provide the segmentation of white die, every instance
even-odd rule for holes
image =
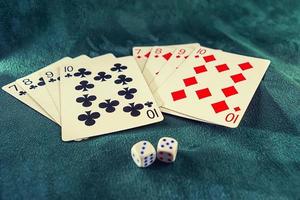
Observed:
[[[147,141],[140,141],[132,146],[131,150],[131,154],[132,158],[138,167],[147,167],[152,164],[155,160],[156,158],[156,153],[155,149],[151,143]]]
[[[157,148],[157,157],[160,161],[168,163],[174,162],[176,158],[178,147],[178,143],[174,138],[168,137],[164,137],[159,140]]]

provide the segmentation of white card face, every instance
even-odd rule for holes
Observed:
[[[145,65],[143,72],[143,74],[148,84],[156,77],[161,69],[169,60],[172,56],[175,50],[179,48],[195,48],[199,46],[199,44],[197,43],[190,43],[188,44],[179,44],[173,45],[157,46],[153,47],[151,51],[150,55]]]
[[[143,74],[147,83],[149,84],[152,80],[158,73],[160,69],[171,57],[176,48],[174,47],[153,47],[151,51],[150,55],[145,65],[143,72]]]
[[[62,61],[59,64],[55,65],[50,66],[52,67],[47,67],[40,70],[39,71],[40,76],[42,76],[46,83],[45,87],[46,87],[47,90],[59,113],[60,115],[60,81],[59,68],[63,66],[67,66],[69,63],[74,62],[79,59],[80,59],[83,61],[88,61],[90,58],[84,54],[73,59],[69,58],[67,58]]]
[[[158,87],[162,85],[167,79],[176,69],[179,65],[183,63],[192,52],[195,48],[193,47],[182,47],[176,49],[173,54],[174,54],[163,66],[158,73],[151,82],[149,86],[152,92],[156,91]],[[200,45],[197,45],[197,47],[200,47]]]
[[[146,63],[150,55],[151,51],[153,47],[154,46],[140,46],[138,47],[133,47],[132,52],[132,53],[138,65],[141,70],[142,71],[143,71]],[[201,44],[197,43],[189,43],[191,44],[175,45],[170,45],[160,46],[163,47],[172,47],[170,48],[176,47],[174,48],[186,47],[195,48],[199,46]]]
[[[50,116],[50,115],[45,112],[23,89],[16,84],[16,82],[12,82],[12,83],[6,85],[2,87],[3,90],[14,97],[20,101],[33,109],[51,120],[55,122]]]
[[[152,47],[148,47],[144,46],[145,47],[134,47],[132,50],[133,55],[141,71],[143,71],[144,68],[148,58],[149,58],[151,51]]]
[[[51,97],[46,87],[45,86],[47,83],[40,74],[40,71],[51,71],[51,69],[55,68],[56,65],[60,66],[61,64],[71,60],[69,57],[66,57],[41,69],[29,75],[19,79],[15,82],[22,88],[26,91],[29,96],[33,99],[59,124],[60,124],[60,118],[59,111]]]
[[[174,72],[169,76],[167,78],[160,86],[160,87],[164,87],[164,84],[168,84],[169,80],[174,75],[172,74],[177,73],[178,69],[183,68],[188,68],[191,66],[197,65],[201,60],[203,56],[206,56],[210,54],[215,51],[220,51],[221,53],[221,50],[210,49],[210,48],[200,46],[200,47],[194,49],[190,55],[188,57],[180,66],[176,67]],[[157,88],[157,90],[153,92],[153,94],[157,102],[160,107],[163,106],[163,102],[161,100],[160,94],[156,91],[160,88]],[[166,110],[168,110],[167,108]]]
[[[197,121],[208,123],[213,124],[212,122],[205,121],[197,118],[186,115],[172,110],[166,109],[162,107],[160,107],[161,112],[172,115],[188,119],[192,120]]]
[[[71,69],[60,69],[61,78],[61,104],[62,134],[62,140],[67,141],[101,135],[137,127],[154,123],[161,121],[163,117],[134,59],[132,56],[113,59],[104,59],[100,62],[78,63],[74,64]],[[79,71],[91,72],[83,76],[67,78],[64,75],[68,71],[73,74]]]
[[[233,128],[238,126],[260,82],[271,61],[262,59],[250,57],[207,49],[205,55],[199,56],[198,62],[189,58],[167,81],[162,87],[157,90],[156,94],[163,103],[163,107],[180,113],[206,121],[217,124]]]
[[[40,70],[39,69],[39,74],[44,80],[46,84],[45,83],[45,87],[51,98],[51,99],[55,105],[58,112],[59,114],[60,109],[60,105],[58,100],[59,98],[59,81],[60,79],[59,72],[58,70],[60,65],[64,65],[72,61],[72,58],[65,58],[59,63],[61,64],[53,65],[51,66],[53,67],[46,67]]]

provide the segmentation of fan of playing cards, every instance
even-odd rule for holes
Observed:
[[[61,126],[62,141],[82,140],[82,139],[137,127],[163,121],[162,112],[186,118],[220,125],[233,128],[238,126],[252,98],[270,63],[268,60],[239,55],[204,47],[197,43],[192,44],[146,47],[133,47],[133,56],[115,58],[112,54],[108,54],[93,58],[84,55],[74,58],[66,57],[27,76],[19,79],[3,87],[5,91]]]
[[[137,47],[133,48],[133,54],[162,112],[204,122],[216,124],[234,128],[238,126],[254,94],[270,63],[270,60],[261,59],[229,53],[219,50],[211,49],[203,47],[198,44],[187,44],[185,45],[146,47]]]

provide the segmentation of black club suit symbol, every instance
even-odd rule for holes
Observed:
[[[111,68],[111,71],[123,72],[122,71],[127,69],[127,66],[123,66],[122,64],[118,63],[114,64],[114,67]]]
[[[55,82],[56,80],[54,78],[50,78],[48,82]]]
[[[30,85],[29,89],[34,89],[38,87],[39,86],[34,85]]]
[[[105,109],[106,112],[110,113],[114,112],[116,108],[115,107],[119,105],[119,101],[115,100],[107,99],[109,100],[105,100],[105,102],[101,102],[99,105],[99,107]]]
[[[79,70],[78,68],[78,72],[74,73],[74,76],[82,78],[87,76],[91,74],[91,72],[84,68],[80,68]]]
[[[111,78],[112,76],[104,72],[99,72],[97,77],[96,75],[94,78],[94,80],[98,81],[102,81],[100,82],[105,81],[106,81],[106,80]]]
[[[134,88],[127,88],[129,87],[125,88],[122,90],[118,91],[118,95],[126,97],[124,98],[126,99],[131,99],[135,96],[133,94],[137,92],[138,91]]]
[[[129,106],[127,106],[123,107],[123,111],[125,112],[129,112],[131,116],[135,117],[140,115],[140,109],[141,111],[144,107],[143,104],[138,103],[138,104],[133,103],[129,103]]]
[[[19,94],[20,96],[25,95],[28,93],[25,91],[20,91]]]
[[[96,112],[86,111],[85,113],[87,114],[82,114],[78,116],[78,120],[80,121],[84,121],[85,125],[90,126],[94,125],[96,123],[95,119],[98,119],[100,117],[100,113]]]
[[[119,74],[118,79],[115,80],[115,83],[118,84],[126,85],[127,83],[132,81],[132,78],[128,77],[125,76],[127,75],[120,75]]]
[[[43,77],[39,78],[39,82],[37,84],[40,86],[44,86],[45,84],[45,82],[43,78],[41,78]]]
[[[154,102],[147,101],[144,105],[150,108],[151,106],[152,108],[153,103]]]
[[[68,73],[64,76],[67,78],[69,78],[73,76],[69,73]]]
[[[90,89],[95,88],[93,87],[95,86],[87,81],[81,81],[80,84],[75,87],[76,90],[88,91],[88,89]]]
[[[90,95],[86,94],[81,97],[79,97],[75,100],[77,101],[75,102],[82,103],[82,106],[87,107],[91,106],[92,105],[92,101],[94,101],[98,98],[96,96],[92,95],[88,96]]]

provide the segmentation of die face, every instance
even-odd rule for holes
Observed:
[[[177,152],[178,144],[178,143],[174,138],[168,137],[164,137],[160,139],[158,143],[157,149],[161,150],[165,152],[171,152],[169,153],[176,152]]]
[[[132,147],[131,152],[131,156],[133,160],[138,167],[141,167],[142,165],[142,160],[140,156],[138,154],[134,147]]]
[[[155,149],[151,143],[147,141],[141,141],[132,146],[132,153],[132,157],[136,164],[140,167],[146,167],[150,165],[154,162],[156,157],[156,153]],[[135,159],[133,158],[135,157]],[[134,154],[134,157],[133,156]]]
[[[149,156],[152,152],[153,154],[153,150],[154,152],[155,150],[153,146],[150,142],[146,141],[141,141],[138,146],[140,155],[143,157]]]
[[[162,161],[165,162],[171,162],[175,161],[177,153],[178,146],[178,142],[173,138],[168,137],[164,137],[159,140],[157,148],[157,158]]]
[[[173,154],[171,153],[160,151],[158,152],[157,153],[157,158],[161,161],[169,163],[174,161],[175,160]]]
[[[156,158],[156,153],[154,152],[150,154],[149,155],[144,157],[142,160],[142,165],[143,167],[147,167],[154,163],[154,162]]]

